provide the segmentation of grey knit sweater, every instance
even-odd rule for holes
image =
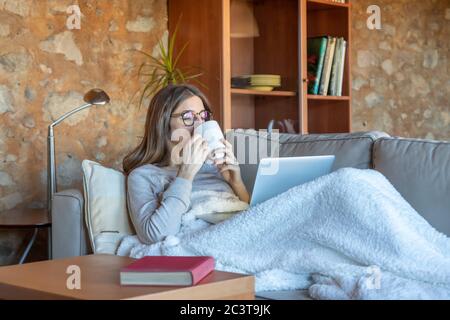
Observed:
[[[216,167],[205,163],[201,168],[192,182],[186,179],[176,176],[177,172],[177,168],[173,167],[160,167],[150,164],[144,165],[135,169],[128,175],[127,182],[127,203],[131,218],[139,239],[143,243],[149,244],[163,240],[167,235],[174,235],[180,230],[182,215],[189,210],[191,203],[191,192],[198,190],[210,190],[230,193],[234,194],[233,190],[223,178]]]

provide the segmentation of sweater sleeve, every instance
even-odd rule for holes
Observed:
[[[161,183],[144,172],[137,172],[129,175],[127,182],[127,192],[130,215],[138,236],[141,242],[148,244],[154,243],[162,240],[169,235],[175,235],[180,229],[182,216],[188,209],[190,205],[190,198],[192,187],[192,182],[184,178],[176,177],[175,179],[163,193],[161,199],[158,198],[157,190],[163,187],[156,184]]]

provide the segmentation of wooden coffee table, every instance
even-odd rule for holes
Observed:
[[[183,287],[175,286],[121,286],[119,280],[119,269],[135,260],[130,258],[110,255],[89,255],[80,257],[38,262],[12,266],[0,267],[0,299],[38,299],[42,300],[67,299],[100,300],[131,299],[158,300],[206,300],[210,299],[219,300],[231,299],[242,300],[254,300],[254,276],[224,272],[214,271],[207,276],[196,286]],[[78,266],[81,274],[81,288],[70,290],[67,286],[68,278],[74,273],[66,273],[69,266]]]

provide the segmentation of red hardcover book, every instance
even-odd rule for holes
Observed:
[[[120,274],[121,285],[149,285],[188,286],[195,285],[207,275],[214,270],[215,265],[214,258],[209,256],[146,256],[137,260],[128,266],[121,269]]]

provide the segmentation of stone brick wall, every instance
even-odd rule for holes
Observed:
[[[91,108],[69,118],[55,129],[58,170],[58,186],[62,189],[74,187],[81,188],[81,160],[86,159],[96,160],[112,167],[119,168],[124,154],[137,143],[145,118],[145,108],[136,109],[138,98],[132,99],[140,85],[136,75],[139,65],[145,58],[133,49],[154,52],[158,40],[167,38],[167,5],[165,0],[0,0],[0,211],[16,207],[44,207],[46,200],[46,140],[48,124],[59,116],[83,103],[82,98],[85,92],[94,87],[102,88],[110,95],[112,103],[103,107]],[[0,264],[12,261],[14,251],[21,244],[17,241],[27,234],[0,231]],[[67,28],[66,21],[70,15],[66,13],[67,7],[78,3],[82,13],[80,30]]]
[[[352,52],[353,66],[353,130],[382,130],[394,135],[445,140],[450,140],[450,0],[430,0],[426,1],[416,0],[353,0],[353,48]],[[381,12],[382,30],[370,30],[366,27],[367,7],[373,4],[379,5]]]

